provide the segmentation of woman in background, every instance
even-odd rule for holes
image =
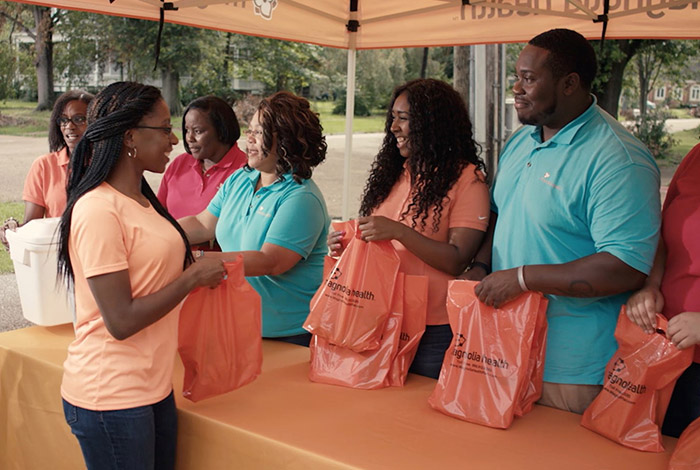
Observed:
[[[653,335],[656,325],[656,313],[662,313],[668,320],[667,336],[679,349],[694,348],[694,360],[677,381],[666,414],[662,429],[663,434],[678,437],[691,422],[700,417],[700,236],[700,145],[696,145],[683,160],[677,169],[669,186],[662,213],[662,231],[652,269],[643,288],[629,298],[626,310],[628,317],[648,333]]]
[[[215,96],[198,97],[189,104],[183,113],[182,126],[183,141],[186,152],[176,157],[166,170],[161,181],[157,196],[161,202],[176,219],[197,214],[204,210],[223,183],[234,171],[245,165],[247,159],[236,143],[240,136],[240,129],[237,118],[232,108],[223,100]]]
[[[199,243],[216,237],[224,253],[198,252],[199,256],[231,260],[242,254],[247,279],[260,295],[262,302],[262,336],[308,346],[311,335],[301,327],[309,313],[309,302],[322,281],[323,262],[326,251],[325,242],[330,221],[323,196],[311,178],[313,169],[325,159],[327,147],[318,115],[311,111],[308,101],[287,92],[279,92],[263,100],[251,120],[246,139],[247,164],[227,180],[206,209],[196,216],[179,219],[191,243]]]
[[[67,207],[61,219],[58,261],[60,273],[75,286],[76,311],[75,340],[69,345],[61,389],[65,417],[80,445],[88,469],[174,469],[177,421],[171,380],[177,343],[179,303],[194,287],[218,285],[226,273],[220,260],[203,260],[194,263],[184,232],[159,201],[143,177],[144,171],[163,172],[177,138],[172,132],[169,109],[157,88],[130,82],[119,82],[108,86],[98,94],[89,109],[89,127],[75,150],[70,166]]]
[[[56,101],[51,114],[49,125],[49,153],[39,157],[32,164],[26,178],[22,195],[25,205],[23,225],[34,219],[46,217],[60,217],[66,206],[66,176],[70,157],[87,127],[86,118],[87,108],[94,95],[78,90],[64,92]],[[5,230],[16,230],[20,224],[13,218],[6,219],[0,229],[0,240],[7,249],[8,245],[4,234]]]
[[[374,161],[361,203],[358,225],[363,239],[367,241],[391,240],[401,259],[400,270],[406,274],[429,276],[427,326],[409,372],[434,378],[438,377],[445,353],[452,339],[446,308],[447,282],[466,271],[479,247],[488,225],[489,199],[484,164],[479,156],[467,110],[462,98],[449,84],[433,79],[418,79],[396,87],[387,114],[383,145]],[[345,232],[329,233],[328,246],[333,256],[339,256],[343,248],[340,241]]]

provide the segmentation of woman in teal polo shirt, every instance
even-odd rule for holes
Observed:
[[[222,253],[199,252],[195,255],[231,260],[242,253],[247,278],[262,298],[262,332],[265,337],[309,346],[310,334],[301,328],[308,314],[310,300],[322,281],[323,261],[326,251],[326,238],[330,221],[323,196],[311,178],[313,169],[325,159],[327,146],[317,114],[311,111],[308,101],[287,92],[279,92],[263,100],[251,121],[246,136],[247,164],[228,178],[204,211],[197,215],[179,220],[192,244],[216,238],[222,248]]]

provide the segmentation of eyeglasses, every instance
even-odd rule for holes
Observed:
[[[134,128],[153,129],[157,130],[161,130],[167,134],[169,136],[172,132],[173,128],[172,126],[162,127],[154,126],[136,125],[138,126],[134,126]]]
[[[244,132],[247,138],[252,138],[256,141],[262,138],[263,134],[263,131],[259,130],[251,130],[249,129]]]
[[[81,115],[77,115],[70,118],[68,117],[62,116],[57,119],[57,123],[58,123],[60,127],[65,127],[71,122],[76,126],[81,126],[86,124],[86,116]]]

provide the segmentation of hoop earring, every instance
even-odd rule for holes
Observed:
[[[128,157],[135,159],[137,155],[137,149],[135,148],[131,149],[131,147],[127,152]]]

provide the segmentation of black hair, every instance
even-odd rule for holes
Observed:
[[[235,113],[231,106],[222,99],[212,95],[199,97],[190,102],[183,113],[182,120],[182,132],[184,148],[187,153],[191,153],[187,142],[186,135],[185,117],[190,110],[195,109],[201,110],[207,114],[216,132],[219,141],[232,147],[240,137],[241,133],[239,124]]]
[[[410,204],[401,215],[401,221],[411,213],[412,227],[425,229],[429,211],[434,208],[432,228],[435,233],[438,229],[441,216],[448,192],[460,177],[464,168],[471,164],[475,165],[475,173],[485,182],[486,172],[484,162],[479,156],[479,148],[473,137],[472,126],[465,103],[460,94],[445,82],[433,79],[416,79],[399,86],[394,91],[386,116],[384,141],[373,163],[361,202],[360,215],[367,216],[386,199],[402,173],[405,165],[411,176]],[[405,92],[409,105],[409,143],[412,155],[407,159],[401,156],[397,147],[397,140],[391,130],[393,120],[392,111],[396,99]]]
[[[54,104],[50,118],[49,127],[49,148],[51,152],[56,152],[67,146],[60,128],[59,119],[68,103],[75,100],[84,102],[88,106],[95,96],[82,90],[70,90],[59,96]]]
[[[546,63],[554,76],[558,78],[571,73],[578,74],[583,88],[589,91],[597,72],[597,63],[595,50],[588,41],[578,32],[568,29],[553,29],[535,36],[528,44],[550,51]]]
[[[103,183],[116,165],[121,155],[125,132],[137,126],[143,117],[152,111],[156,105],[162,98],[160,91],[155,87],[132,82],[116,82],[104,88],[93,100],[88,110],[88,128],[76,147],[69,164],[67,188],[67,206],[61,218],[59,231],[58,274],[72,283],[74,274],[68,249],[73,208],[78,200],[85,194]],[[169,221],[181,235],[185,249],[185,266],[194,261],[185,232],[159,201],[144,178],[141,179],[141,191],[158,213]]]
[[[305,179],[312,178],[313,168],[325,160],[327,146],[318,114],[312,111],[308,100],[282,90],[262,100],[258,107],[259,118],[263,131],[263,152],[266,157],[272,147],[274,135],[277,145],[275,150],[278,157],[276,172],[280,178],[286,173],[291,171],[293,179],[299,184]]]

